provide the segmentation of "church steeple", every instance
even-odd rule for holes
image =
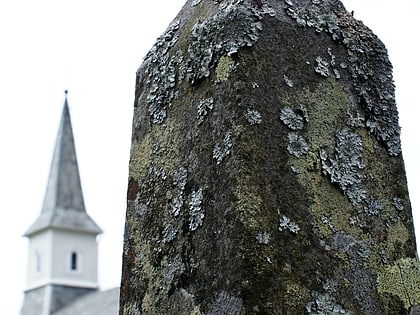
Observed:
[[[98,290],[97,271],[97,237],[102,231],[86,212],[80,179],[72,128],[66,91],[63,109],[52,160],[44,202],[39,216],[25,234],[29,241],[29,252],[27,278],[27,285],[21,315],[52,315],[82,295]]]
[[[59,129],[57,135],[47,188],[41,214],[31,227],[26,231],[25,236],[29,236],[44,229],[55,227],[73,229],[98,234],[102,232],[95,222],[86,213],[77,160],[71,121],[67,97],[67,91],[65,91],[65,99]]]

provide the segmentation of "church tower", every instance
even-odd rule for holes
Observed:
[[[68,104],[66,91],[64,106],[55,146],[45,197],[40,215],[24,234],[29,240],[29,254],[27,274],[27,282],[21,315],[50,315],[82,295],[98,289],[97,274],[97,237],[102,231],[86,212],[81,185]]]

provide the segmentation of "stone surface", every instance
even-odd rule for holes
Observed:
[[[384,46],[372,32],[348,13],[339,1],[299,0],[257,1],[253,0],[189,1],[146,57],[137,74],[128,193],[120,314],[409,314],[411,308],[420,302],[420,265],[417,259],[412,217],[400,144],[398,120],[391,66]]]

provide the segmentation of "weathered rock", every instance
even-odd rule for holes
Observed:
[[[147,56],[138,72],[133,127],[120,309],[121,314],[410,314],[420,302],[420,265],[417,259],[412,217],[400,144],[398,120],[391,66],[384,46],[373,33],[350,15],[338,1],[300,0],[271,1],[241,0],[193,0],[188,2]]]

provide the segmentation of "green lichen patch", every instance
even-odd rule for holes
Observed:
[[[178,167],[181,163],[180,150],[183,140],[183,135],[181,134],[183,130],[179,128],[176,120],[169,120],[166,124],[162,125],[155,125],[152,136],[153,151],[153,155],[152,159],[155,166],[157,167],[161,167],[170,173],[174,173]]]
[[[298,284],[294,283],[290,283],[286,285],[285,294],[285,298],[286,304],[288,309],[293,310],[302,310],[304,309],[307,302],[310,298],[310,292],[304,287]]]
[[[305,105],[309,115],[307,124],[308,140],[313,151],[317,151],[324,146],[333,146],[334,133],[345,116],[348,105],[349,94],[348,93],[340,82],[332,78],[329,78],[321,81],[313,91],[305,89],[297,96],[297,101]]]
[[[204,313],[201,313],[200,308],[200,307],[198,304],[197,307],[196,305],[192,311],[191,311],[190,315],[201,315]]]
[[[387,242],[387,252],[391,254],[395,251],[396,248],[404,246],[408,240],[409,242],[410,236],[408,230],[404,224],[400,221],[397,222],[393,224],[392,224],[388,227]]]
[[[316,229],[323,237],[327,237],[336,230],[350,230],[352,233],[357,232],[349,226],[349,216],[352,208],[345,196],[322,175],[321,170],[321,163],[319,152],[321,148],[329,148],[332,152],[335,145],[335,137],[334,132],[339,129],[345,117],[348,106],[348,102],[349,94],[343,86],[341,82],[331,78],[322,81],[313,89],[304,88],[295,94],[288,94],[284,96],[280,100],[282,104],[296,109],[305,108],[304,116],[307,121],[303,130],[306,134],[305,136],[309,143],[310,150],[308,154],[300,158],[292,158],[289,163],[297,173],[297,176],[301,184],[309,188],[313,199],[312,204],[312,212],[314,215],[316,225]]]
[[[230,73],[234,70],[235,66],[235,63],[231,57],[227,56],[223,56],[219,59],[215,72],[217,81],[222,82],[222,81],[226,81],[229,77]]]
[[[378,274],[377,281],[378,293],[381,294],[388,293],[396,296],[405,303],[406,310],[413,306],[420,304],[420,261],[414,258],[402,258]]]
[[[150,136],[149,134],[144,137],[141,142],[135,140],[132,142],[130,155],[129,172],[129,177],[137,179],[142,175],[146,173],[150,163],[151,163],[152,152],[150,140]]]

